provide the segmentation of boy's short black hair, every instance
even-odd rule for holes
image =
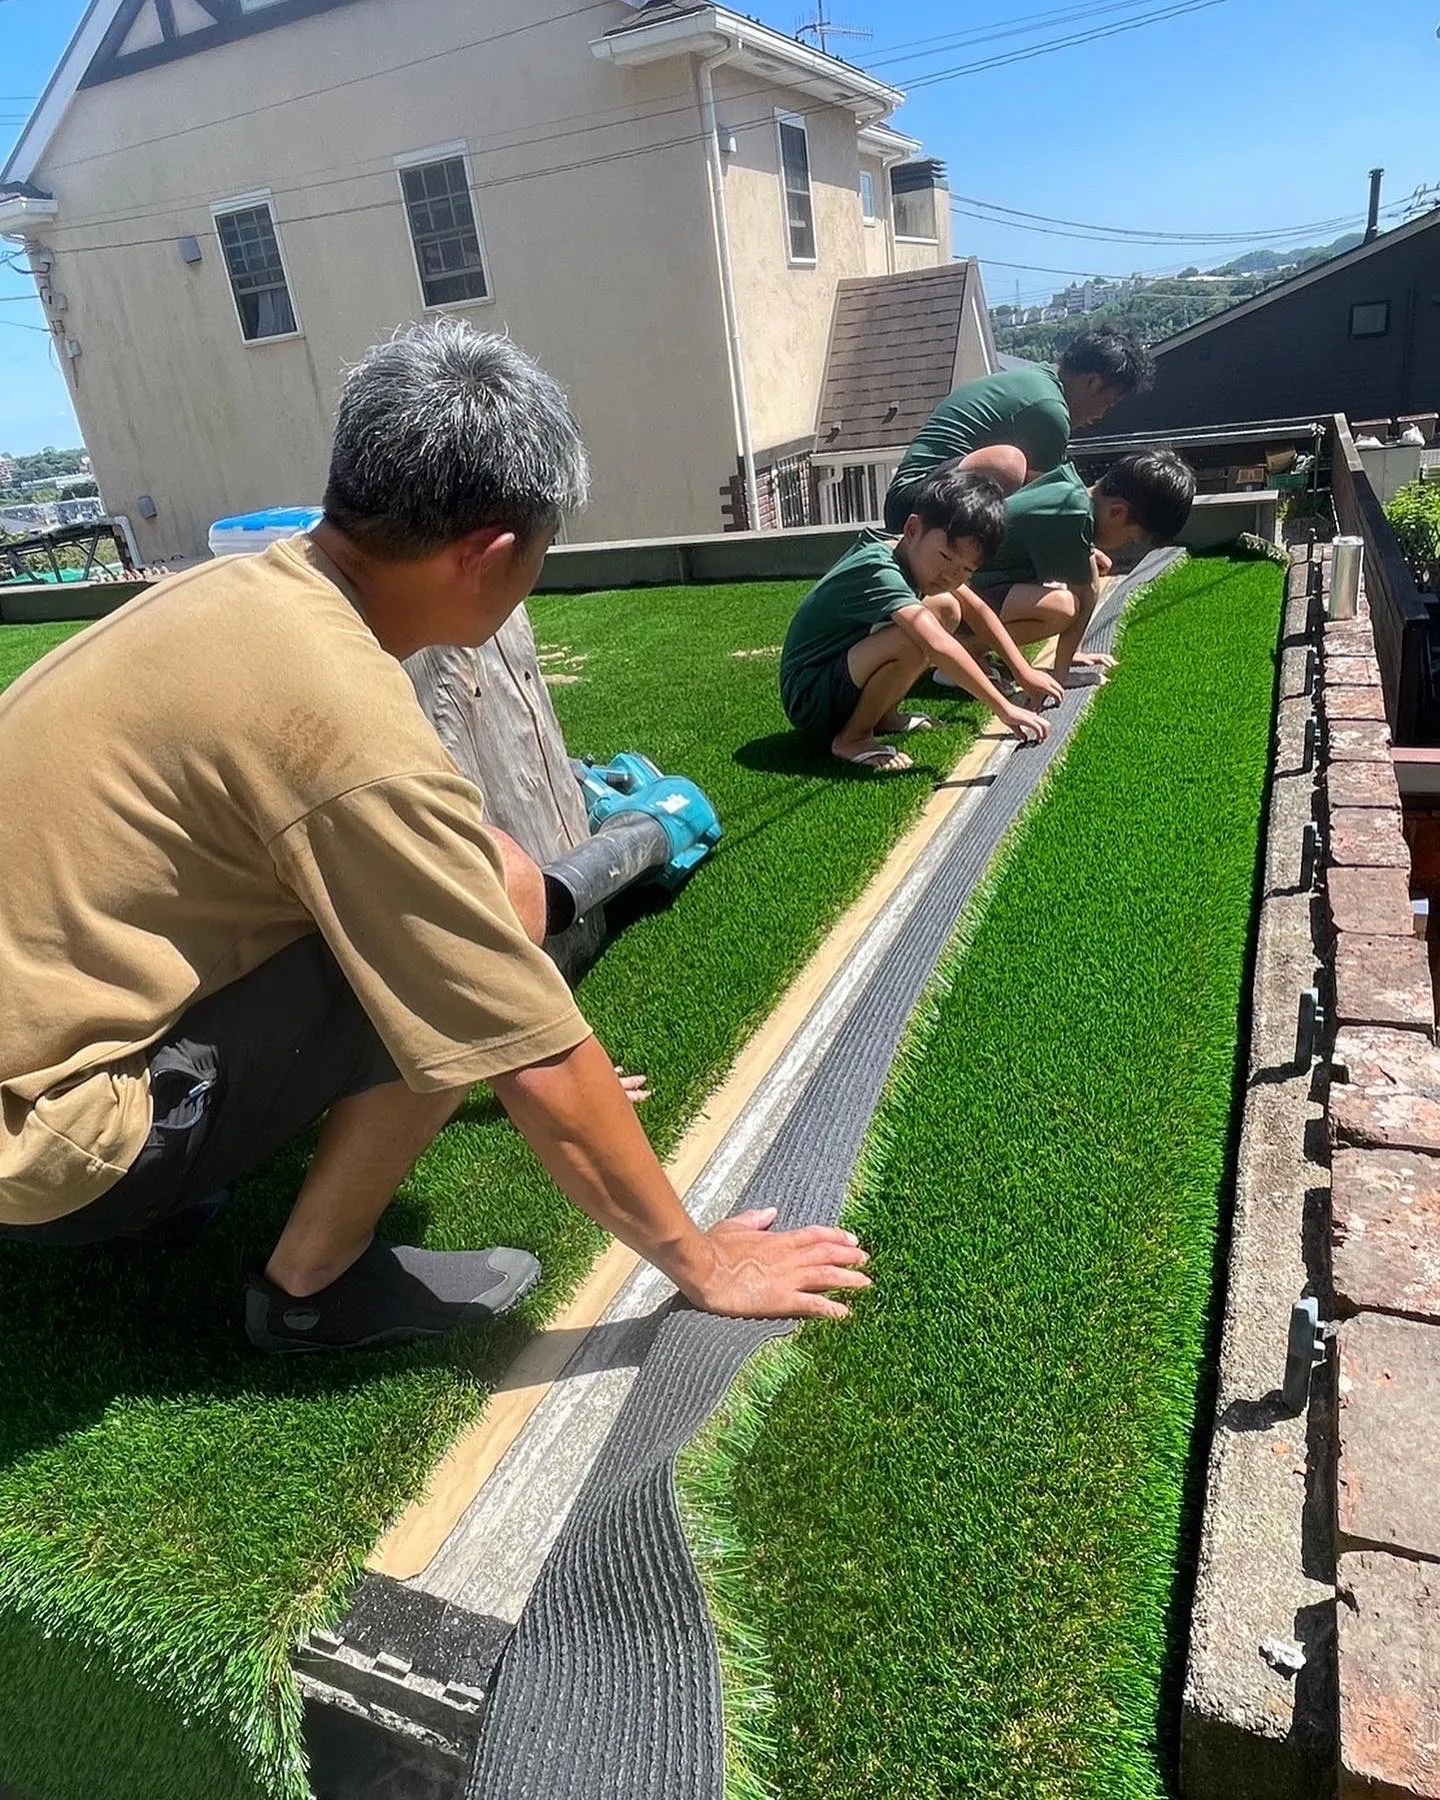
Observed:
[[[1135,520],[1153,540],[1163,543],[1173,541],[1185,526],[1190,514],[1196,491],[1196,476],[1188,464],[1172,449],[1152,449],[1122,458],[1100,479],[1094,490],[1097,496],[1125,502]]]
[[[939,466],[914,489],[909,512],[919,515],[927,529],[941,529],[949,539],[972,538],[981,546],[986,562],[994,557],[1004,536],[1006,519],[1004,494],[998,484],[985,475],[962,470],[959,457]]]
[[[1133,335],[1109,327],[1082,334],[1072,341],[1062,354],[1058,366],[1062,375],[1081,376],[1093,374],[1101,377],[1104,384],[1126,396],[1146,392],[1152,387],[1155,377],[1155,360]]]

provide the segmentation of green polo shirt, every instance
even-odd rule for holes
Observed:
[[[956,389],[939,405],[912,444],[890,490],[910,489],[947,461],[995,444],[1013,444],[1023,452],[1032,471],[1050,471],[1066,459],[1072,424],[1059,377],[1050,367],[1037,364],[985,377]]]
[[[998,596],[1014,584],[1057,582],[1072,585],[1089,582],[1094,544],[1094,507],[1089,492],[1073,464],[1066,463],[1022,488],[1006,501],[1006,535],[995,557],[973,576],[969,585],[983,597]]]
[[[787,631],[780,664],[781,700],[792,723],[805,730],[811,724],[811,695],[824,683],[833,664],[878,627],[889,623],[897,612],[917,605],[922,598],[897,558],[895,540],[868,530],[802,601]]]

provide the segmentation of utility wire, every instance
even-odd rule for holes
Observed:
[[[559,165],[549,165],[544,168],[524,171],[511,176],[479,180],[474,183],[477,190],[510,185],[518,181],[544,178],[549,175],[569,173],[638,155],[649,154],[672,148],[704,141],[704,133],[698,133],[642,145],[636,145]],[[1192,238],[1176,233],[1148,234],[1121,228],[1085,228],[1103,241],[1115,232],[1125,231],[1124,241],[1143,242],[1232,243],[1241,244],[1253,243],[1268,237],[1297,236],[1306,231],[1322,229],[1324,222],[1296,226],[1293,231],[1278,232],[1273,230],[1255,233],[1199,234]],[[55,226],[53,233],[92,230],[103,224],[115,224],[165,216],[178,210],[184,201],[178,196],[152,208],[139,209],[129,214],[100,215],[72,226]],[[399,192],[381,201],[301,215],[277,222],[285,225],[312,222],[331,217],[339,217],[368,210],[387,210],[399,204]],[[362,172],[368,165],[357,164],[329,181],[315,180],[300,182],[286,188],[271,190],[273,196],[282,193],[309,192],[318,187],[353,184],[369,177]],[[77,244],[62,246],[66,253],[92,250],[132,248],[173,241],[171,235],[158,239],[139,238],[106,244]],[[550,142],[561,136],[579,135],[548,132],[537,137],[521,140],[515,144],[495,145],[494,154],[535,142]],[[1227,0],[1190,0],[1188,7],[1172,8],[1160,16],[1169,17],[1177,10],[1194,10],[1200,7],[1227,3]],[[616,125],[639,123],[658,114],[632,115],[608,125],[591,127],[586,129],[613,129]],[[387,167],[382,163],[370,172],[375,176],[393,173],[393,162]],[[1016,209],[1001,208],[995,203],[976,201],[977,205],[994,206],[997,211],[1011,212]],[[196,194],[182,198],[200,201],[213,197],[205,194]],[[756,125],[770,124],[770,116],[747,122]],[[966,214],[961,206],[954,208],[961,216],[984,217],[979,214]],[[811,108],[812,113],[829,110],[828,105]],[[287,104],[289,100],[271,103],[275,105]],[[692,101],[682,111],[691,111]],[[732,125],[730,129],[741,129],[745,127]],[[588,6],[579,11],[589,11]]]

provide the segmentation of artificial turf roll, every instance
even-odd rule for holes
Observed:
[[[846,1221],[872,1252],[875,1284],[844,1326],[807,1327],[682,1461],[685,1500],[727,1651],[741,1741],[732,1744],[731,1800],[772,1792],[792,1800],[1160,1800],[1173,1782],[1173,1685],[1186,1610],[1187,1478],[1193,1465],[1228,1169],[1270,744],[1282,575],[1273,566],[1202,559],[1163,579],[1135,603],[1122,636],[1119,668],[1011,841],[959,936],[880,1109]]]
[[[298,1186],[303,1146],[243,1186],[226,1215],[191,1254],[170,1261],[131,1247],[64,1253],[0,1246],[0,1365],[8,1400],[0,1416],[0,1778],[43,1800],[296,1800],[305,1793],[298,1698],[288,1661],[298,1638],[342,1612],[347,1589],[389,1520],[419,1495],[448,1442],[484,1408],[488,1383],[518,1342],[514,1324],[425,1349],[360,1358],[264,1361],[247,1352],[241,1327],[244,1276],[271,1244]],[[662,1152],[674,1146],[739,1049],[975,735],[980,710],[969,700],[926,699],[942,729],[910,738],[916,773],[882,780],[847,774],[787,732],[775,690],[779,643],[804,586],[783,584],[538,599],[530,608],[569,750],[603,757],[631,748],[698,782],[718,807],[727,835],[719,851],[675,900],[639,917],[584,982],[580,1004],[619,1061],[652,1077],[645,1121]],[[441,1249],[508,1243],[539,1254],[547,1276],[526,1317],[549,1317],[583,1277],[602,1239],[558,1194],[488,1096],[479,1091],[420,1164],[382,1227],[388,1237]],[[72,629],[0,627],[0,683]]]

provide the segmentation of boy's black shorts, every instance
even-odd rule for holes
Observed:
[[[336,1100],[401,1079],[390,1056],[321,936],[310,933],[244,977],[191,1007],[149,1055],[153,1127],[132,1168],[98,1200],[58,1220],[27,1226],[0,1226],[0,1237],[71,1246],[140,1235],[157,1223],[204,1200],[259,1166],[321,1116]]]
[[[808,674],[803,683],[795,685],[782,696],[786,713],[792,725],[802,732],[829,740],[834,738],[850,720],[860,702],[861,692],[850,675],[847,651]]]

